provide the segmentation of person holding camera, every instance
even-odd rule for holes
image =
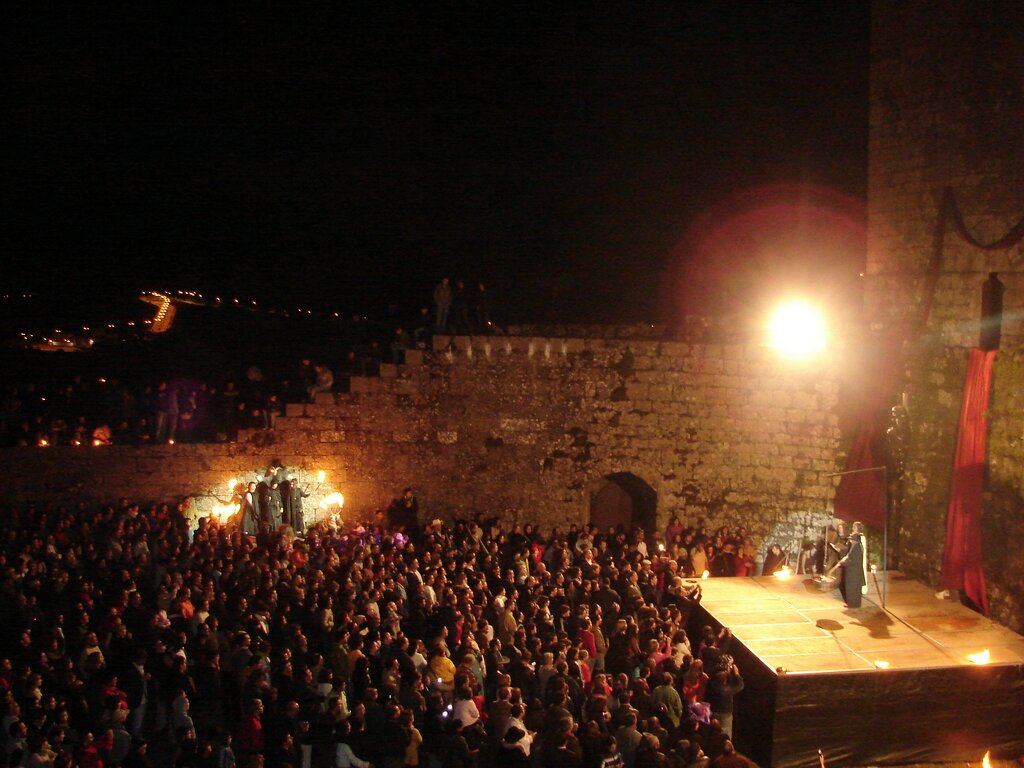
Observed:
[[[731,738],[735,695],[744,689],[744,681],[731,655],[726,653],[720,656],[717,670],[710,677],[707,690],[707,698],[713,712],[721,726],[722,733]]]

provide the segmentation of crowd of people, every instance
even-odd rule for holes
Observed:
[[[370,323],[360,314],[345,322],[345,341],[331,360],[306,360],[272,376],[258,366],[249,366],[242,375],[230,374],[211,379],[203,375],[171,377],[151,380],[75,376],[63,381],[11,384],[4,390],[0,404],[0,446],[67,446],[140,445],[174,442],[234,442],[240,430],[272,429],[286,402],[311,401],[318,392],[345,391],[349,377],[376,375],[382,363],[401,363],[407,350],[429,348],[433,333],[493,333],[490,293],[480,280],[471,291],[460,278],[452,283],[446,277],[434,288],[434,311],[423,305],[413,318],[401,318],[394,307],[381,322]]]
[[[731,745],[733,702],[744,681],[729,652],[730,633],[699,622],[700,579],[690,579],[700,547],[738,548],[744,531],[706,531],[673,523],[648,539],[641,529],[600,531],[591,526],[547,530],[477,517],[453,522],[423,521],[414,493],[408,489],[374,520],[344,531],[328,520],[295,532],[292,519],[260,515],[253,535],[245,532],[240,519],[193,518],[188,504],[142,506],[126,499],[106,507],[8,509],[3,516],[0,683],[4,704],[0,751],[9,766],[287,766],[308,768],[358,766],[513,766],[631,768],[673,766],[734,768],[751,764]]]
[[[77,376],[67,382],[13,386],[8,388],[0,405],[0,444],[7,446],[72,446],[141,445],[161,443],[231,441],[243,428],[269,428],[287,401],[294,397],[303,400],[306,394],[289,380],[267,381],[259,369],[253,368],[243,377],[212,382],[183,378],[151,384],[135,385],[113,378],[86,379]]]

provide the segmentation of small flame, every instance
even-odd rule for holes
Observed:
[[[48,447],[49,445],[49,441],[45,438],[40,438],[38,442],[39,447]]]
[[[968,659],[973,663],[981,665],[989,663],[991,658],[990,652],[987,648],[982,651],[968,655]]]
[[[791,568],[787,565],[783,565],[782,567],[773,574],[776,578],[780,580],[784,580],[788,579],[792,576],[793,572]]]
[[[664,552],[666,548],[664,544],[659,542],[658,547],[659,552]]]
[[[320,506],[323,508],[328,508],[332,506],[343,507],[344,503],[344,496],[339,492],[334,492],[323,499]]]
[[[232,477],[229,481],[228,486],[229,484],[229,490],[233,492],[234,490],[237,486],[237,479]]]
[[[986,752],[983,758],[982,764],[983,768],[991,768],[990,755],[990,751],[986,751]]]
[[[322,483],[325,482],[326,478],[326,473],[324,470],[320,470],[318,474],[318,482]]]
[[[237,513],[241,505],[237,504],[215,504],[211,511],[211,516],[221,523],[224,523]]]
[[[710,572],[708,570],[704,570],[701,576],[702,581],[703,580],[707,580],[710,576]]]

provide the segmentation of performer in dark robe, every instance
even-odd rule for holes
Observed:
[[[284,498],[286,507],[286,520],[298,537],[304,535],[304,522],[303,499],[308,498],[311,494],[300,487],[298,481],[294,476],[290,476],[288,482],[288,491]]]
[[[268,478],[264,477],[256,486],[256,504],[257,518],[259,525],[266,525],[269,529],[272,522],[271,517],[269,499],[270,487]]]
[[[403,491],[403,495],[399,498],[394,499],[387,509],[387,523],[392,529],[403,530],[410,530],[418,524],[419,504],[411,487],[406,487]]]
[[[275,530],[283,523],[283,504],[282,495],[280,491],[276,480],[271,480],[270,487],[267,493],[267,515],[271,530]]]
[[[865,547],[863,533],[863,523],[855,522],[852,527],[852,532],[847,543],[846,552],[838,564],[842,569],[842,573],[839,579],[839,587],[845,603],[849,608],[860,608],[862,599],[862,589],[866,584],[865,559]]]
[[[765,556],[762,569],[762,575],[772,575],[787,564],[787,556],[778,543],[772,544]]]
[[[242,493],[241,512],[241,523],[243,533],[253,535],[258,532],[260,519],[258,507],[259,502],[255,482],[250,482],[247,487],[246,491]]]
[[[827,574],[846,553],[844,548],[847,546],[848,538],[846,534],[845,523],[839,520],[835,526],[829,525],[826,534],[826,550],[824,567]]]

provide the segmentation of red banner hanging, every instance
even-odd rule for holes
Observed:
[[[987,616],[988,611],[982,562],[981,531],[982,496],[986,462],[987,426],[986,413],[989,405],[995,350],[971,349],[963,393],[947,520],[947,530],[942,569],[941,584],[943,588],[960,590]]]

